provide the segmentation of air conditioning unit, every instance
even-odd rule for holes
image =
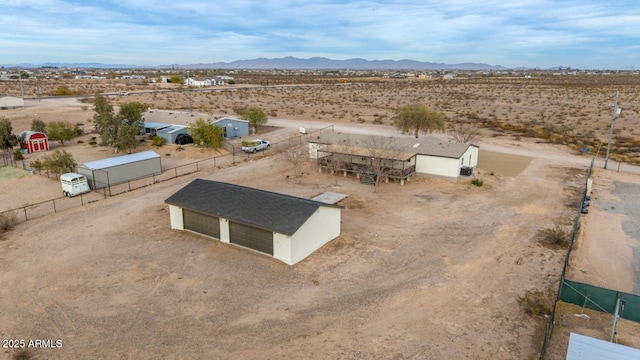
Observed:
[[[460,170],[460,175],[463,176],[471,176],[473,173],[473,167],[467,166],[462,166]]]

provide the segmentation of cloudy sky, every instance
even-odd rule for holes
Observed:
[[[0,9],[0,64],[65,62],[143,65],[192,64],[251,59],[262,57],[275,58],[290,56],[305,58],[319,56],[334,59],[364,58],[369,60],[404,59],[451,64],[473,62],[510,67],[543,67],[565,66],[593,69],[640,69],[640,2],[636,0],[351,0],[233,0],[3,0]]]

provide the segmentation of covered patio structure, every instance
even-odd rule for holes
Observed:
[[[403,185],[407,181],[416,173],[416,154],[392,149],[372,149],[355,146],[351,146],[340,144],[331,144],[318,150],[318,157],[317,162],[319,167],[319,171],[326,169],[332,173],[337,172],[342,172],[344,177],[351,173],[355,174],[357,178],[381,176],[386,183],[390,178],[398,181]]]

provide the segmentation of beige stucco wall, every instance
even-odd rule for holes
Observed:
[[[174,229],[180,230],[184,230],[184,226],[182,208],[174,205],[169,205],[170,218],[171,228]]]
[[[459,159],[422,155],[417,155],[416,160],[416,172],[419,174],[451,178],[458,178],[461,164]]]
[[[462,157],[463,162],[462,166],[467,166],[476,167],[478,162],[478,160],[479,148],[475,146],[470,146],[465,152]]]
[[[273,257],[287,264],[292,265],[291,254],[291,237],[284,234],[278,233],[274,233],[273,240]]]
[[[337,208],[321,206],[298,230],[291,238],[291,261],[290,266],[302,260],[327,243],[340,235],[341,231],[340,225],[341,215],[341,209]]]
[[[309,142],[308,144],[309,146],[309,158],[313,160],[317,160],[318,156],[318,149],[320,149],[327,146],[326,144],[321,144]]]
[[[226,219],[221,217],[219,218],[220,224],[219,222],[220,232],[220,241],[226,243],[230,243],[230,236],[229,223],[228,219]]]

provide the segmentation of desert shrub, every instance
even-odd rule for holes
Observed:
[[[164,138],[156,136],[155,135],[152,139],[152,145],[158,147],[160,147],[164,145]]]
[[[97,144],[98,143],[94,140],[92,140],[87,143],[92,146],[96,146]]]
[[[482,187],[484,183],[482,179],[476,178],[472,180],[471,183],[472,184],[478,187]]]
[[[237,104],[233,106],[233,110],[235,114],[240,115],[244,113],[246,111],[247,107],[246,105],[242,104]]]
[[[563,248],[567,248],[570,244],[571,232],[564,227],[559,221],[554,221],[554,228],[549,228],[542,230],[542,239],[546,244],[555,246],[559,246]]]
[[[62,150],[55,150],[53,154],[43,157],[42,161],[45,169],[52,173],[58,174],[62,174],[68,172],[73,172],[77,164],[74,159],[72,154],[66,151]]]
[[[74,125],[74,130],[76,134],[76,136],[80,136],[84,134],[84,127],[83,129],[84,124],[82,123],[78,123]]]
[[[42,170],[40,169],[44,168],[44,164],[38,159],[36,159],[30,163],[30,167],[33,169],[38,170]]]
[[[0,233],[13,229],[18,222],[18,218],[16,213],[14,212],[5,212],[7,213],[0,214]]]
[[[29,349],[24,348],[22,349],[21,349],[12,355],[12,359],[15,360],[28,360],[33,359],[33,356]]]
[[[22,160],[24,159],[24,155],[22,153],[20,149],[15,149],[14,154],[14,160]]]
[[[54,91],[54,95],[59,96],[64,96],[73,95],[73,91],[66,85],[60,85],[62,86],[58,86]]]
[[[546,315],[550,313],[552,309],[554,300],[554,295],[551,289],[549,289],[545,292],[538,289],[531,290],[526,290],[523,295],[517,297],[517,302],[527,315]]]
[[[180,145],[177,145],[176,147],[176,151],[183,151],[184,149],[184,147]]]

